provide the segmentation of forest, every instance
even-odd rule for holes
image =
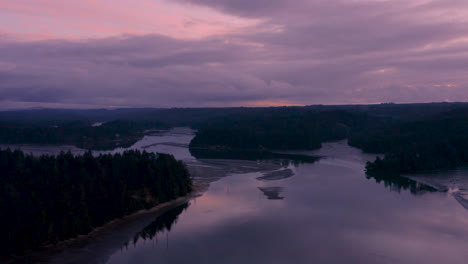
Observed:
[[[112,220],[142,209],[146,209],[187,194],[192,190],[191,178],[184,164],[170,155],[149,153],[131,150],[121,154],[93,156],[89,151],[78,157],[69,152],[54,156],[45,155],[38,157],[27,155],[18,150],[0,150],[0,212],[2,216],[0,227],[2,235],[0,242],[0,256],[20,254],[28,250],[88,233],[92,230]]]
[[[390,104],[373,105],[314,105],[299,107],[272,107],[248,108],[244,107],[224,108],[167,108],[89,109],[85,110],[73,109],[44,109],[0,111],[0,144],[66,144],[88,149],[112,149],[116,147],[127,147],[139,140],[147,129],[164,129],[177,126],[187,126],[200,130],[193,143],[193,147],[208,146],[221,146],[244,149],[270,148],[292,149],[303,148],[312,149],[319,148],[322,142],[346,138],[365,129],[373,129],[427,118],[441,113],[468,107],[466,103]],[[102,123],[101,127],[92,125],[96,123]]]
[[[32,125],[30,124],[20,124],[0,123],[0,144],[37,144],[60,145],[73,145],[85,149],[101,150],[112,149],[119,147],[129,147],[144,136],[144,129],[155,128],[167,128],[167,126],[158,122],[138,122],[117,120],[105,123],[99,126],[93,126],[83,121],[72,121],[64,123],[59,126],[54,126],[39,124]]]
[[[367,164],[367,171],[370,173],[376,173],[380,171],[391,172],[398,174],[424,170],[445,169],[463,165],[468,163],[468,108],[466,109],[459,109],[441,113],[424,119],[402,123],[377,129],[369,129],[356,134],[349,140],[350,144],[369,152],[375,152],[386,153],[383,159],[378,158],[373,162]]]
[[[361,149],[366,152],[387,154],[383,160],[369,165],[368,170],[393,170],[401,172],[428,169],[452,167],[466,162],[464,151],[466,140],[462,132],[466,130],[463,114],[468,108],[468,103],[386,104],[373,105],[314,105],[301,107],[231,108],[183,108],[161,109],[153,108],[108,110],[104,109],[76,110],[52,109],[6,111],[0,112],[0,144],[66,144],[88,149],[112,149],[116,147],[128,147],[143,137],[145,130],[153,128],[162,129],[177,126],[189,126],[199,130],[190,145],[190,149],[232,150],[270,150],[319,149],[323,142],[347,138],[350,145]],[[96,122],[102,122],[102,126],[91,126]],[[193,151],[198,154],[203,152]]]
[[[259,152],[274,150],[319,149],[322,143],[335,140],[348,139],[348,144],[369,153],[383,153],[385,158],[367,164],[368,173],[379,171],[396,174],[426,170],[451,168],[468,163],[468,105],[463,103],[433,103],[431,104],[409,104],[405,105],[391,104],[351,106],[323,106],[268,108],[250,109],[249,113],[237,113],[206,121],[198,125],[198,131],[190,146],[191,152],[199,156],[213,155],[213,151],[217,152],[255,150]]]
[[[372,116],[364,112],[340,110],[318,111],[305,108],[278,108],[276,109],[256,109],[244,114],[229,115],[222,118],[211,120],[200,125],[199,129],[190,145],[190,149],[199,148],[241,150],[275,150],[316,149],[320,148],[322,143],[328,141],[346,139],[351,131],[363,127],[380,123],[384,119]]]
[[[145,130],[155,128],[167,128],[183,124],[199,130],[190,144],[190,151],[196,158],[267,159],[281,159],[292,154],[277,154],[271,150],[319,149],[324,141],[348,139],[348,144],[370,153],[385,153],[384,157],[368,163],[366,167],[368,177],[391,186],[400,181],[399,174],[424,170],[449,168],[468,164],[468,103],[432,103],[428,104],[397,104],[289,107],[254,108],[140,109],[92,110],[34,110],[0,112],[0,144],[68,144],[89,149],[107,149],[130,145],[144,136]],[[80,157],[65,152],[57,156],[34,157],[18,151],[0,150],[0,209],[3,215],[1,226],[5,238],[0,243],[1,255],[12,254],[86,233],[108,221],[188,193],[191,189],[190,177],[184,165],[168,155],[131,151],[122,154],[94,156],[89,152]],[[304,162],[314,162],[317,157],[294,157]],[[420,188],[404,181],[403,187],[415,190]],[[104,123],[98,126],[92,126],[96,122]]]

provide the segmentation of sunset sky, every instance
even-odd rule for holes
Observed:
[[[468,101],[468,0],[197,0],[0,0],[0,109],[39,107],[83,108],[110,107],[174,107],[307,105],[314,104],[358,104],[394,102]]]

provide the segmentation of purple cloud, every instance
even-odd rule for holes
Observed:
[[[397,102],[464,101],[468,99],[468,2],[459,0],[396,0],[388,1],[366,0],[344,1],[278,1],[178,0],[183,4],[209,7],[233,16],[259,19],[259,23],[242,30],[195,39],[184,39],[161,35],[127,35],[94,39],[70,40],[16,41],[11,38],[0,38],[0,102],[6,107],[44,105],[100,107],[148,106],[161,107],[184,106],[214,106],[300,104],[331,104]]]

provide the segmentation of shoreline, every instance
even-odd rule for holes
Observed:
[[[149,209],[137,211],[121,218],[115,219],[103,225],[92,230],[90,233],[59,242],[56,244],[48,244],[19,256],[10,256],[4,259],[0,259],[4,264],[43,263],[62,263],[59,261],[57,262],[53,259],[66,251],[80,250],[93,242],[97,242],[101,240],[105,240],[104,236],[112,236],[112,234],[120,229],[125,229],[141,221],[145,217],[158,217],[166,212],[183,204],[187,203],[191,200],[202,195],[209,188],[209,183],[202,180],[193,179],[193,188],[192,192],[184,196],[178,198],[174,200],[159,204]],[[80,261],[75,262],[80,264]]]
[[[256,166],[246,168],[244,162],[251,163],[253,161],[244,161],[238,160],[242,163],[235,166],[223,164],[224,162],[212,164],[204,164],[209,167],[199,167],[200,164],[186,164],[192,176],[193,190],[188,194],[171,201],[157,205],[149,209],[137,211],[124,217],[112,220],[103,225],[92,230],[90,233],[66,240],[53,244],[45,245],[39,248],[26,252],[22,255],[10,256],[4,258],[0,258],[0,263],[11,264],[31,264],[35,263],[40,264],[79,264],[83,263],[92,264],[99,264],[106,263],[112,254],[121,249],[137,233],[143,229],[157,218],[170,210],[187,203],[206,192],[211,183],[229,175],[242,172],[272,171],[282,167],[277,164],[259,164],[255,163]]]

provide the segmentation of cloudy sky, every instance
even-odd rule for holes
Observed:
[[[326,104],[358,104],[389,102],[468,101],[468,0],[106,0],[0,0],[0,108],[57,107],[89,108],[96,107],[150,107],[257,106]]]

